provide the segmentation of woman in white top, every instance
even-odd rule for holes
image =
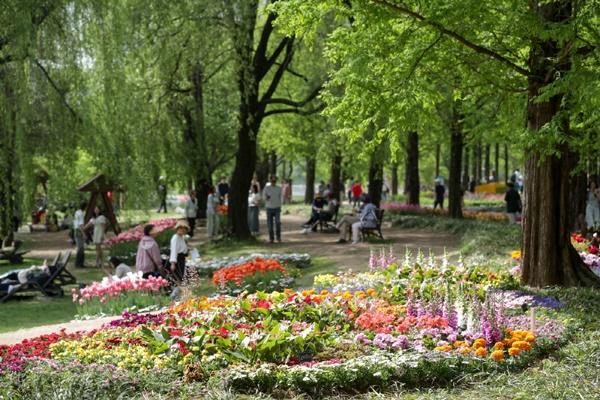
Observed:
[[[589,190],[587,195],[586,212],[586,220],[587,226],[589,230],[593,230],[597,229],[600,225],[600,206],[599,202],[600,198],[600,191],[598,190],[596,182],[592,180],[590,183]]]
[[[259,233],[259,210],[261,198],[258,187],[255,183],[251,188],[248,199],[248,222],[251,234],[256,237]]]
[[[176,223],[175,227],[176,233],[172,236],[170,244],[170,256],[169,261],[171,264],[171,271],[175,277],[176,280],[180,281],[183,279],[185,272],[186,259],[188,252],[187,244],[184,237],[189,231],[189,227],[186,221],[181,220]]]
[[[214,187],[210,187],[208,192],[206,213],[207,215],[207,226],[208,238],[211,239],[215,238],[217,236],[219,229],[219,221],[217,213],[217,208],[219,204],[219,195],[215,194]]]
[[[185,215],[187,219],[190,228],[189,233],[190,237],[194,236],[195,223],[197,217],[198,203],[196,195],[196,191],[192,190],[189,194],[189,198],[186,203],[185,210]]]
[[[103,265],[103,254],[102,245],[104,241],[106,233],[108,222],[107,218],[103,214],[99,207],[95,207],[94,212],[94,216],[88,223],[85,228],[85,230],[90,229],[88,228],[93,227],[92,241],[95,246],[96,254],[96,267],[101,268]]]

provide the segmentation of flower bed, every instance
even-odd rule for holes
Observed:
[[[384,267],[380,253],[368,272],[316,276],[314,284],[320,288],[298,291],[289,289],[272,292],[196,298],[172,305],[166,313],[153,316],[132,316],[128,314],[98,331],[78,337],[64,337],[50,344],[44,356],[63,364],[102,365],[133,371],[162,369],[176,373],[187,382],[200,382],[242,392],[306,393],[315,397],[338,392],[358,392],[395,385],[422,386],[447,384],[468,374],[510,370],[523,367],[558,347],[569,334],[571,328],[560,320],[561,303],[552,298],[511,290],[517,288],[516,278],[508,273],[491,273],[480,269],[420,255],[393,262],[393,255],[384,255],[390,264]],[[215,282],[243,283],[249,272],[286,270],[278,261],[258,259],[253,264],[217,271]]]
[[[146,279],[142,279],[142,272],[137,273],[131,273],[121,279],[117,278],[111,278],[105,277],[101,282],[95,282],[90,285],[80,289],[72,288],[72,300],[76,303],[79,315],[118,314],[127,309],[133,307],[139,309],[155,305],[163,305],[168,303],[168,298],[160,290],[168,286],[169,282],[163,278],[151,276]]]
[[[135,241],[133,242],[139,242],[143,236],[144,226],[150,224],[154,225],[154,229],[159,233],[173,228],[176,224],[177,220],[173,218],[166,218],[164,219],[154,220],[147,223],[138,225],[113,237],[112,237],[105,241],[105,245],[110,246],[120,243]]]
[[[308,268],[311,264],[311,259],[310,255],[305,253],[301,254],[297,253],[276,253],[268,254],[255,253],[245,256],[237,257],[225,257],[211,260],[203,261],[198,260],[194,263],[191,259],[187,261],[187,266],[196,268],[201,275],[211,275],[213,272],[229,266],[243,264],[258,258],[276,260],[285,266],[289,266],[297,268]]]
[[[238,294],[244,291],[250,293],[260,290],[267,292],[277,290],[282,290],[290,286],[293,282],[293,278],[290,277],[288,271],[283,267],[279,261],[272,259],[263,259],[258,257],[253,260],[240,264],[228,266],[213,273],[212,281],[219,289],[222,294]]]
[[[390,215],[431,215],[448,216],[448,209],[436,209],[429,207],[424,207],[394,202],[390,203],[386,203],[381,206]],[[508,219],[505,213],[493,211],[478,211],[463,209],[463,216],[465,218],[486,221],[507,221]]]

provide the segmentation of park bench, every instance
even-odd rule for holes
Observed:
[[[382,224],[384,215],[384,209],[376,209],[375,212],[377,218],[377,222],[375,227],[361,227],[360,231],[362,236],[363,240],[368,237],[374,236],[382,240],[384,239],[381,229]]]
[[[320,232],[338,232],[338,229],[336,228],[338,217],[340,206],[338,203],[335,207],[332,217],[327,219],[328,218],[319,218],[318,223],[317,221],[319,228]]]
[[[22,249],[23,242],[19,240],[15,240],[11,242],[7,237],[1,242],[0,255],[0,260],[8,260],[12,264],[21,264],[23,261],[23,256],[28,252]]]
[[[65,253],[59,253],[48,267],[49,272],[49,276],[45,279],[41,281],[38,279],[29,279],[27,282],[21,283],[18,280],[11,283],[11,289],[4,292],[0,292],[0,304],[18,294],[30,294],[39,292],[48,297],[60,297],[64,295],[64,291],[62,286],[76,283],[76,278],[66,269],[71,253],[67,252]]]

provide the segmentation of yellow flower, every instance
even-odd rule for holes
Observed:
[[[434,348],[434,350],[439,351],[448,352],[452,351],[452,346],[448,345],[444,345],[442,346],[438,346]]]
[[[471,353],[471,348],[466,346],[465,347],[461,347],[459,350],[459,353],[464,355],[467,354]]]
[[[530,343],[536,342],[535,341],[535,336],[532,334],[530,334],[526,336],[525,340]]]
[[[527,351],[531,350],[531,345],[526,341],[515,341],[512,346],[513,347],[523,351]]]
[[[509,355],[515,357],[519,355],[521,351],[520,349],[513,347],[511,347],[508,351]]]
[[[325,296],[329,294],[329,291],[324,289],[322,291],[321,289],[320,295]]]
[[[504,359],[504,352],[501,350],[496,350],[492,352],[491,357],[494,361],[503,361]]]
[[[520,250],[516,250],[518,251],[512,251],[511,254],[512,259],[517,260],[521,259],[521,255],[522,255]]]
[[[458,348],[463,347],[468,345],[463,341],[458,340],[454,342],[453,345],[456,348]]]

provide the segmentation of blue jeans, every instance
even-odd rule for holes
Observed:
[[[266,208],[267,216],[267,224],[269,233],[269,237],[270,241],[274,241],[274,231],[273,222],[274,220],[277,241],[281,241],[281,224],[280,220],[281,208]]]
[[[250,230],[252,234],[258,234],[259,232],[259,208],[255,206],[250,206],[248,209],[248,222]]]

